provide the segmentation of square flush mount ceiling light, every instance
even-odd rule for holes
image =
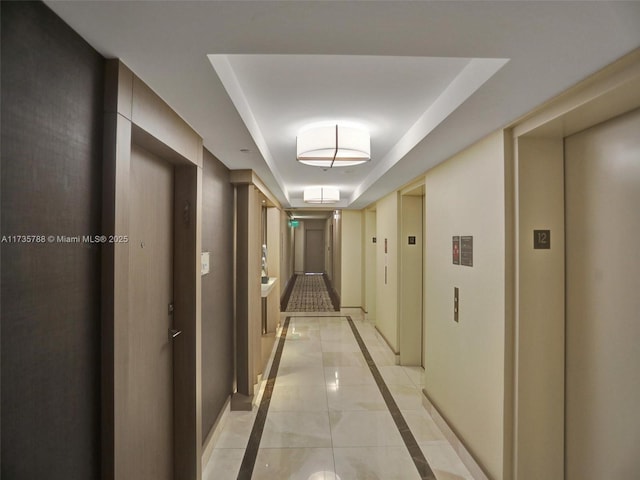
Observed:
[[[324,126],[308,127],[300,131],[297,137],[297,160],[304,164],[327,168],[342,166],[352,166],[370,161],[370,137],[368,132],[362,129],[337,125]]]
[[[304,189],[303,199],[305,203],[323,204],[335,203],[339,201],[339,189],[334,187],[308,187]]]

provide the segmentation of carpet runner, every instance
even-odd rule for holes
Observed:
[[[286,309],[287,312],[326,312],[335,310],[322,275],[296,275],[295,283]]]

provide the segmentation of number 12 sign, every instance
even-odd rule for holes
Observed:
[[[550,249],[550,230],[534,230],[534,249]]]

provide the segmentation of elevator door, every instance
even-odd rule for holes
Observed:
[[[131,179],[129,258],[130,271],[129,282],[129,348],[127,400],[131,414],[127,427],[131,430],[127,436],[129,440],[127,470],[121,478],[138,479],[169,480],[173,478],[173,365],[172,344],[167,331],[173,326],[169,306],[173,299],[173,166],[134,144],[131,155]]]
[[[305,230],[305,273],[324,273],[324,230]]]
[[[637,411],[640,400],[640,241],[640,110],[632,112],[567,138],[565,142],[566,212],[566,480],[581,480],[638,478],[640,463],[638,448],[640,441],[640,416]]]

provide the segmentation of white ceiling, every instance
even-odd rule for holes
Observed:
[[[341,192],[341,200],[335,207],[345,207],[352,203],[355,190],[366,182],[372,183],[379,179],[408,152],[504,64],[506,60],[417,57],[335,55],[210,55],[209,59],[288,201],[295,207],[303,206],[303,188],[315,184],[337,186]],[[340,168],[320,169],[295,162],[297,133],[307,125],[334,121],[341,124],[362,126],[371,134],[371,165]]]
[[[302,188],[313,185],[336,185],[342,189],[340,207],[361,208],[395,189],[489,133],[503,127],[523,114],[640,45],[640,2],[416,1],[262,1],[165,1],[50,1],[46,3],[104,56],[119,58],[156,91],[202,136],[206,147],[231,169],[253,168],[286,207],[303,207]],[[364,165],[327,171],[295,162],[295,135],[302,126],[324,120],[346,121],[367,127],[371,133],[372,161]]]

